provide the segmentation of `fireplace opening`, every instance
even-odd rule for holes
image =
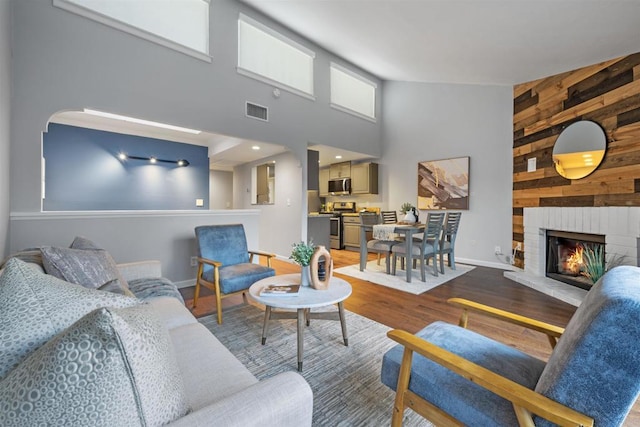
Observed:
[[[546,276],[559,281],[588,290],[594,285],[590,277],[591,271],[600,269],[604,272],[605,264],[605,236],[600,235],[547,230],[546,235],[547,241],[546,248]]]

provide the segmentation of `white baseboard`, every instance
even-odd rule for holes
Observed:
[[[516,267],[509,264],[498,262],[491,262],[473,259],[455,257],[456,263],[460,262],[458,263],[480,266],[487,267],[504,270],[508,270],[512,271],[514,270],[518,270]]]
[[[456,257],[456,262],[463,264],[487,267],[504,270],[515,271],[521,270],[517,268],[508,264],[497,262],[489,262],[480,260],[465,258]],[[195,286],[195,279],[196,278],[177,282],[173,282],[179,289],[188,287]],[[294,261],[285,256],[280,255],[276,254],[276,259],[293,264]]]
[[[178,289],[183,288],[194,286],[196,281],[195,278],[194,279],[184,280],[185,281],[174,282]]]

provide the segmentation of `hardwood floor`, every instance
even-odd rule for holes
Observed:
[[[501,270],[477,266],[474,270],[420,295],[403,292],[344,275],[335,275],[351,282],[353,293],[344,303],[346,309],[392,328],[401,329],[414,333],[433,321],[440,320],[456,324],[462,311],[447,304],[446,300],[453,297],[465,298],[563,327],[565,326],[575,311],[575,307],[506,278]],[[551,352],[550,345],[544,335],[491,318],[470,314],[468,328],[489,337],[508,344],[540,359],[547,360]],[[197,309],[192,310],[196,317],[215,313],[215,300],[210,291],[202,289]],[[335,268],[359,263],[359,252],[331,250]],[[284,261],[274,260],[273,266],[278,274],[300,272],[299,266]],[[640,425],[640,405],[637,401],[624,425],[629,426]],[[192,308],[193,288],[181,289],[188,308]],[[240,295],[223,299],[223,307],[243,303]],[[369,259],[375,259],[375,255],[371,254]]]

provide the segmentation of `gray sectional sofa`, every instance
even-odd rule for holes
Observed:
[[[294,372],[283,373],[259,382],[204,326],[197,321],[178,298],[170,296],[150,296],[146,300],[71,284],[44,272],[39,265],[11,259],[0,276],[0,345],[0,425],[34,425],[39,423],[73,425],[154,425],[167,424],[177,426],[310,426],[312,421],[313,396],[309,386],[302,376]],[[118,265],[117,269],[124,280],[131,283],[141,279],[162,277],[160,262],[150,261]]]

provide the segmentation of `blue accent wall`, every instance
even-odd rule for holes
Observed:
[[[46,193],[42,208],[46,211],[136,210],[174,210],[209,209],[209,171],[208,148],[201,146],[51,123],[48,128],[48,132],[43,134],[43,154],[46,162],[45,183]],[[186,167],[180,167],[175,164],[158,162],[154,165],[144,160],[120,160],[117,155],[122,152],[131,156],[148,157],[171,160],[186,159],[190,164]],[[196,199],[204,199],[204,207],[196,208]]]

